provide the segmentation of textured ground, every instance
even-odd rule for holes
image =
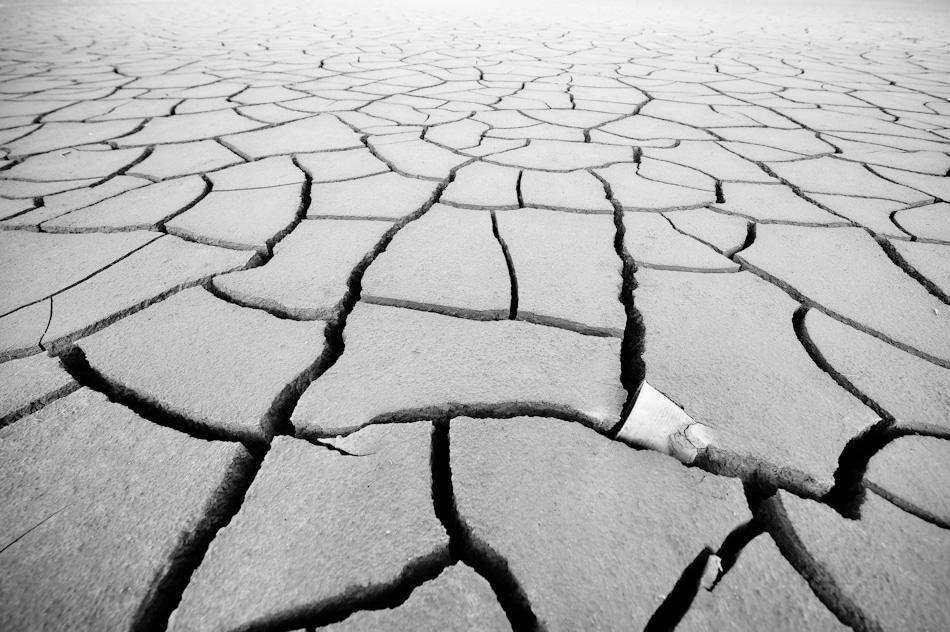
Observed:
[[[97,2],[0,4],[0,630],[946,630],[950,628],[950,9],[946,3],[882,2],[805,4],[665,2],[417,4]]]

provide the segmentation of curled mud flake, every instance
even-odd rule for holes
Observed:
[[[633,406],[618,434],[617,439],[632,446],[652,449],[672,456],[687,464],[692,463],[698,455],[714,442],[714,433],[711,427],[696,422],[678,406],[650,385],[644,381]]]
[[[712,553],[707,559],[703,571],[700,583],[701,587],[708,591],[712,590],[723,572],[722,558]]]

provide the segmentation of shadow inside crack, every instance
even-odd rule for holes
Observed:
[[[422,558],[410,561],[394,581],[386,584],[353,587],[325,602],[312,604],[284,612],[266,619],[255,621],[241,627],[244,632],[291,632],[304,629],[315,629],[342,621],[359,611],[393,609],[405,603],[415,589],[438,576],[449,564],[447,551],[443,549]]]
[[[654,613],[644,628],[644,632],[672,632],[689,609],[698,592],[707,562],[713,553],[711,549],[705,547],[684,570],[679,579],[662,603]]]
[[[103,394],[111,401],[126,407],[142,418],[157,425],[173,429],[198,439],[217,441],[241,442],[254,456],[261,457],[266,450],[266,444],[262,444],[259,436],[237,436],[199,423],[164,406],[160,403],[149,400],[132,390],[108,379],[90,365],[83,351],[77,347],[70,347],[59,356],[63,367],[79,385]]]
[[[378,415],[357,426],[325,434],[315,431],[298,428],[294,437],[308,441],[316,442],[329,436],[346,436],[372,425],[416,422],[421,421],[446,422],[457,417],[469,417],[475,419],[508,419],[516,417],[544,417],[579,424],[607,437],[609,429],[605,429],[597,420],[569,406],[540,402],[511,401],[513,402],[489,403],[474,402],[470,403],[449,402],[393,411]]]
[[[433,501],[436,514],[450,536],[449,552],[453,562],[461,561],[470,566],[489,583],[502,609],[507,616],[513,632],[531,632],[541,629],[526,594],[511,571],[506,560],[496,552],[486,543],[478,539],[462,518],[457,509],[451,472],[449,420],[438,420],[433,422],[431,462],[432,466]]]
[[[235,461],[221,486],[210,500],[201,519],[192,532],[181,534],[175,551],[165,568],[165,575],[156,578],[149,595],[138,608],[131,628],[132,632],[161,632],[166,629],[170,616],[178,606],[193,575],[203,561],[212,542],[219,531],[228,525],[241,508],[248,490],[261,466],[262,459],[248,455]]]

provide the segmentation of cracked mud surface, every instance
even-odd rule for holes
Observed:
[[[429,2],[131,2],[43,0],[0,4],[0,561],[0,630],[270,631],[361,630],[947,630],[950,625],[950,30],[950,8],[943,2],[739,3],[491,2],[469,7]]]

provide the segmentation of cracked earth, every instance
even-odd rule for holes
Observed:
[[[679,0],[661,3],[428,4],[98,2],[0,4],[0,629],[177,631],[530,630],[948,630],[950,625],[950,9],[945,3],[704,4]]]

